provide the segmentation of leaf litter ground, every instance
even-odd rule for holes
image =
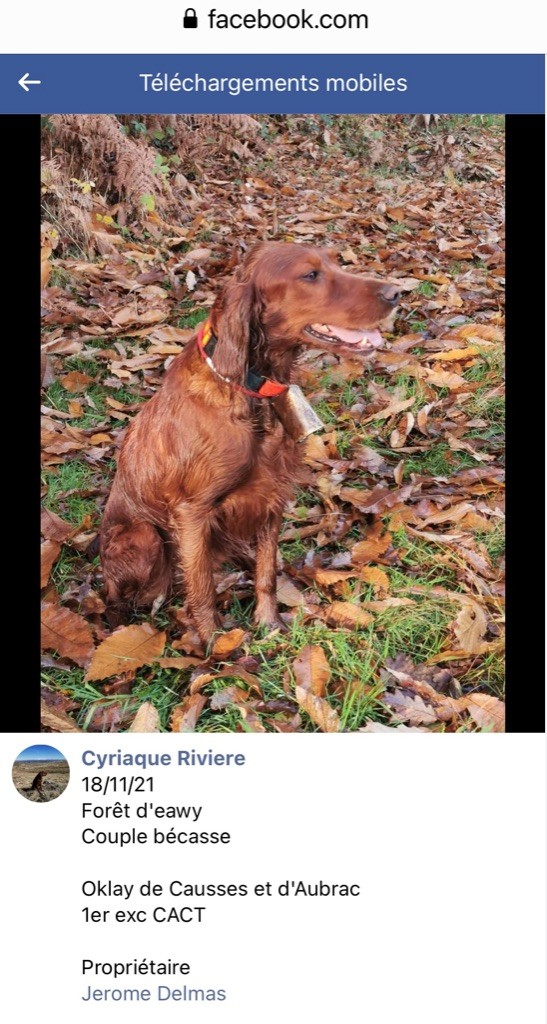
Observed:
[[[431,132],[418,131],[403,117],[261,118],[255,139],[220,154],[212,137],[203,142],[194,163],[175,164],[170,172],[180,192],[180,215],[174,224],[147,208],[145,217],[124,227],[124,204],[111,202],[80,179],[66,187],[86,199],[87,245],[77,244],[45,201],[42,262],[44,320],[42,413],[43,499],[42,525],[43,717],[44,729],[107,731],[502,731],[504,675],[503,306],[504,293],[503,122],[498,118],[446,118]],[[245,248],[263,237],[330,245],[347,269],[399,278],[405,293],[390,344],[359,362],[308,352],[299,367],[300,383],[327,427],[307,442],[305,473],[282,526],[279,601],[289,632],[259,633],[251,627],[252,585],[249,576],[227,565],[215,581],[225,632],[204,652],[180,597],[153,617],[137,612],[123,628],[112,631],[105,614],[100,569],[93,547],[123,434],[140,407],[160,384],[166,367],[187,342]]]

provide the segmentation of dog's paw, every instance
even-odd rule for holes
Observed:
[[[276,630],[276,629],[283,633],[288,632],[289,627],[278,614],[269,615],[265,616],[255,613],[254,617],[254,622],[256,626],[262,627],[269,631]]]

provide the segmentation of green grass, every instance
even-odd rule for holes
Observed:
[[[204,321],[207,318],[202,309],[198,309],[182,313],[177,321],[177,326],[181,328],[194,328]]]
[[[496,566],[505,553],[505,526],[503,520],[497,519],[492,519],[491,523],[494,529],[485,531],[475,531],[475,537],[478,542],[483,545],[492,564]]]
[[[44,507],[54,512],[75,525],[79,525],[86,515],[93,515],[97,513],[96,498],[92,496],[86,497],[77,492],[92,489],[95,485],[94,475],[96,471],[88,464],[79,459],[75,458],[68,460],[61,464],[46,468],[43,472],[43,482],[47,490],[43,500]]]
[[[503,380],[505,364],[505,355],[503,346],[500,343],[487,348],[482,348],[478,345],[478,354],[473,365],[468,368],[464,373],[464,377],[471,382],[482,382],[486,380],[495,380],[498,384]]]
[[[416,293],[427,297],[431,297],[436,294],[437,288],[433,282],[427,281],[423,281],[418,287],[415,291]]]
[[[463,450],[455,451],[443,442],[439,442],[432,448],[427,448],[422,452],[405,456],[404,472],[405,480],[412,473],[435,477],[449,477],[463,469],[470,468],[478,464],[470,454]]]
[[[414,319],[410,318],[408,322],[408,326],[409,330],[413,333],[424,333],[427,329],[428,325],[426,320],[418,319]],[[414,314],[410,314],[411,318]]]

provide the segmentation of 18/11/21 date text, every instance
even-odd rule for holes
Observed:
[[[93,776],[91,777],[83,777],[82,782],[85,792],[99,793],[103,794],[120,792],[129,795],[132,793],[154,792],[154,781],[152,776],[123,776],[119,777],[113,776]]]

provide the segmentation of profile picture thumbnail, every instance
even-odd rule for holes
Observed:
[[[42,744],[37,744],[25,748],[15,759],[12,770],[12,778],[14,786],[21,795],[32,802],[47,802],[54,800],[62,794],[68,785],[70,774],[69,766],[65,757],[57,748]]]

